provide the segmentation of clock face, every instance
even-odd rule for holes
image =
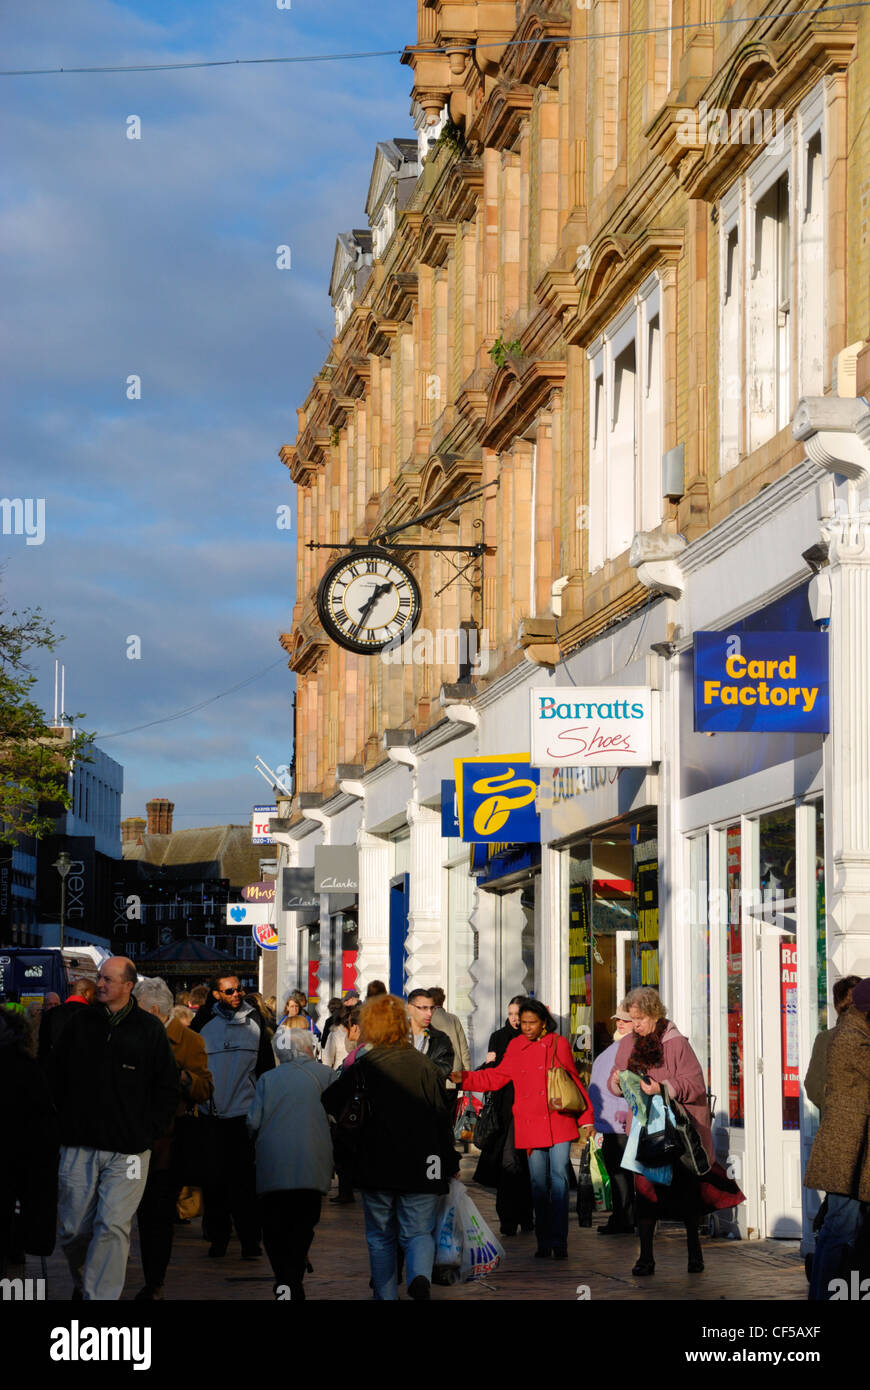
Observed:
[[[373,548],[359,550],[342,557],[327,570],[318,588],[317,607],[322,625],[333,640],[350,651],[365,654],[379,652],[389,645],[403,642],[412,633],[418,622],[421,610],[420,591],[412,573],[383,550]]]

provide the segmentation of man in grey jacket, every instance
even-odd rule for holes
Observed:
[[[304,1030],[279,1029],[275,1043],[281,1067],[260,1077],[247,1118],[247,1126],[256,1139],[256,1185],[262,1221],[263,1239],[275,1278],[274,1293],[279,1300],[305,1300],[303,1281],[314,1230],[320,1218],[323,1194],[329,1190],[333,1172],[333,1151],[329,1123],[320,1101],[321,1094],[335,1079],[335,1071],[314,1061],[315,1038]]]
[[[452,1070],[471,1070],[470,1052],[466,1035],[459,1017],[447,1011],[444,1006],[446,998],[444,990],[440,987],[433,987],[428,992],[435,1006],[431,1018],[432,1026],[448,1036],[452,1044],[454,1052],[454,1061]],[[448,1089],[453,1089],[453,1083],[448,1082]]]
[[[208,1064],[214,1081],[215,1133],[215,1179],[204,1187],[205,1219],[210,1242],[209,1257],[218,1258],[225,1256],[234,1223],[241,1243],[243,1259],[259,1258],[261,1232],[256,1197],[253,1146],[245,1124],[258,1078],[275,1067],[273,1051],[260,1013],[244,1000],[237,976],[224,976],[215,981],[213,1011],[200,1022],[201,1009],[190,1026],[200,1033],[208,1054]],[[204,1105],[199,1108],[204,1115],[210,1107]]]

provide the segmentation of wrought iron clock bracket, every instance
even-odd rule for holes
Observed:
[[[307,549],[345,550],[349,552],[358,549],[377,547],[396,552],[416,552],[425,551],[461,553],[476,557],[484,555],[488,549],[495,550],[482,541],[471,545],[431,544],[427,543],[394,543],[382,537],[374,536],[363,542],[352,541],[323,543],[310,541],[305,544]]]

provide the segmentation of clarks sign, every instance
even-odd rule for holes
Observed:
[[[641,687],[551,687],[531,690],[531,763],[540,767],[647,767],[660,757],[657,742],[657,692]]]
[[[358,851],[355,845],[336,845],[334,846],[316,846],[315,851],[314,878],[314,890],[319,893],[354,893],[358,891],[359,883]]]

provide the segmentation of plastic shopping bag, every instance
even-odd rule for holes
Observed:
[[[589,1140],[590,1173],[594,1194],[594,1209],[599,1212],[610,1211],[612,1207],[611,1186],[610,1177],[604,1164],[600,1148],[601,1135],[593,1134]]]
[[[459,1272],[462,1262],[462,1227],[459,1215],[459,1202],[464,1194],[464,1186],[454,1178],[450,1184],[450,1190],[440,1199],[435,1227],[435,1246],[434,1267],[442,1269],[454,1269]]]
[[[504,1255],[504,1251],[463,1187],[461,1197],[457,1196],[457,1206],[461,1223],[462,1237],[462,1281],[468,1281],[486,1276],[494,1270]]]

